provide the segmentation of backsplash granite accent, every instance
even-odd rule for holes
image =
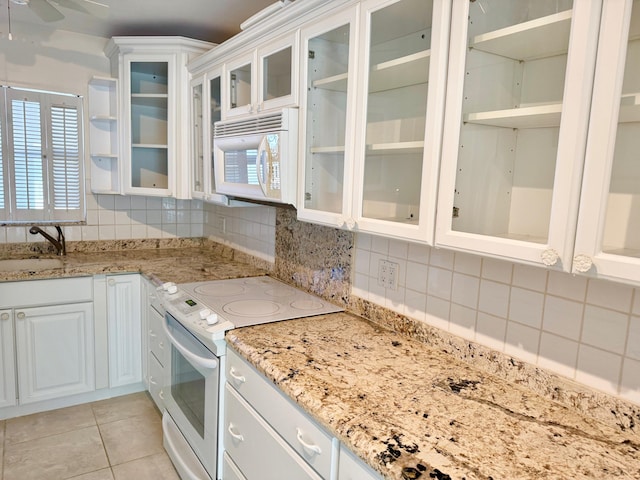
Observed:
[[[294,209],[277,208],[276,218],[275,275],[283,280],[312,292],[341,306],[348,306],[351,284],[351,269],[354,244],[354,234],[350,232],[298,221]]]

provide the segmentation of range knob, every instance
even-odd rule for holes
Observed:
[[[162,285],[163,290],[164,290],[170,294],[174,294],[177,293],[178,289],[175,283],[173,282],[167,282]]]
[[[210,309],[206,308],[199,311],[199,313],[200,319],[204,320],[212,313]]]
[[[208,325],[213,325],[217,323],[218,321],[218,316],[216,313],[212,313],[206,317],[206,321]]]

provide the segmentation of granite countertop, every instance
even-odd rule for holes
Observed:
[[[78,276],[140,272],[150,278],[157,278],[164,282],[184,283],[200,281],[261,275],[265,274],[265,270],[231,259],[217,250],[188,244],[170,248],[136,248],[119,250],[77,251],[58,257],[43,255],[31,256],[39,258],[59,258],[62,262],[62,267],[33,271],[0,271],[0,281],[11,281],[58,278]],[[6,259],[30,258],[30,255],[14,255]]]
[[[231,330],[227,335],[227,342],[342,442],[388,479],[425,478],[450,479],[640,479],[640,439],[633,431],[621,431],[536,394],[526,388],[491,375],[411,338],[393,333],[348,312]]]

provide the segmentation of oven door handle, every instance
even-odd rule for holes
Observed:
[[[203,368],[214,370],[218,367],[218,360],[214,358],[206,358],[199,355],[195,354],[182,345],[173,335],[169,330],[166,324],[166,319],[162,324],[164,331],[173,346],[186,358],[191,361],[195,364]]]

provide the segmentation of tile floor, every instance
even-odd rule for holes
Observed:
[[[106,400],[0,421],[0,480],[180,480],[162,446],[161,415],[146,392]]]

